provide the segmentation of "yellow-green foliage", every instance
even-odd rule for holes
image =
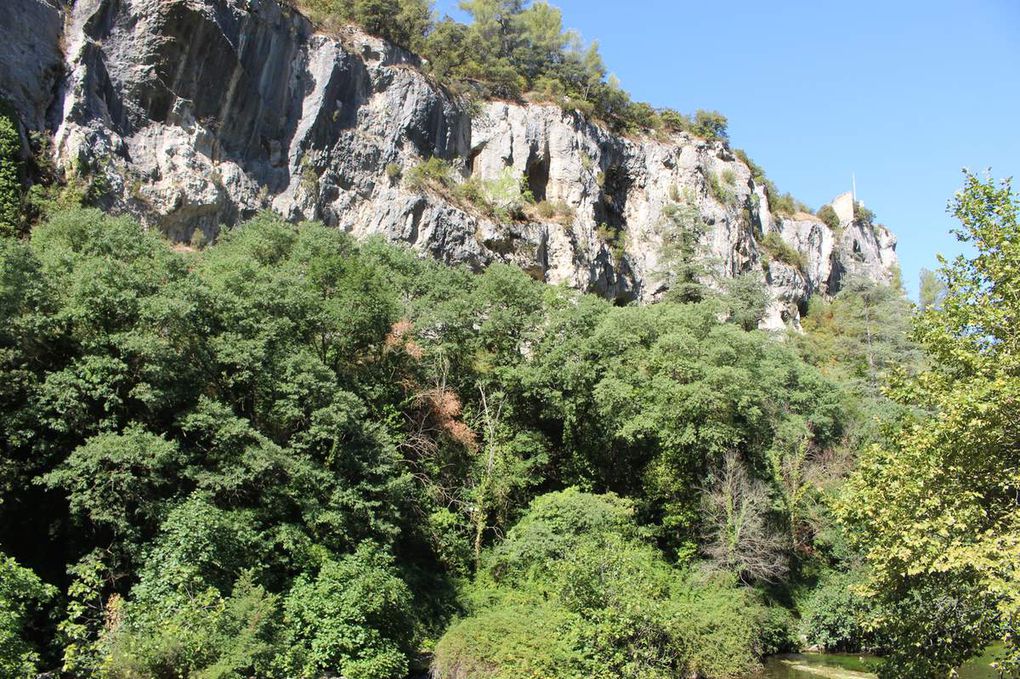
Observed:
[[[575,214],[574,208],[561,201],[553,201],[543,200],[536,204],[534,208],[534,213],[538,218],[548,221],[558,221],[562,223],[569,223],[573,218]]]
[[[407,187],[416,190],[429,189],[443,194],[466,209],[473,209],[487,217],[500,222],[523,219],[525,207],[534,202],[521,177],[510,167],[505,168],[497,179],[485,180],[474,177],[458,182],[456,172],[447,161],[432,157],[415,166],[406,175]]]
[[[56,589],[42,582],[34,572],[19,565],[15,560],[0,552],[0,675],[10,679],[31,679],[37,676],[39,659],[38,649],[26,639],[25,632],[40,607],[55,596]]]
[[[706,168],[704,172],[707,187],[711,195],[718,201],[727,207],[732,206],[736,204],[735,181],[735,176],[732,170],[728,169],[724,170],[721,176],[710,169]]]
[[[626,252],[626,233],[619,227],[604,223],[600,223],[596,228],[595,232],[598,239],[607,244],[612,255],[614,262],[619,264]]]
[[[852,476],[839,511],[869,564],[867,590],[889,613],[879,621],[893,657],[882,667],[882,677],[945,677],[966,658],[978,654],[991,638],[1000,637],[1009,656],[1004,677],[1020,672],[1020,639],[1015,632],[1020,613],[1020,523],[1017,414],[1020,394],[1020,201],[1008,181],[1000,184],[968,174],[964,190],[956,196],[951,210],[961,224],[958,237],[977,252],[944,264],[941,273],[947,287],[943,301],[920,316],[915,332],[928,358],[928,368],[913,378],[894,380],[889,393],[898,401],[910,407],[913,415],[902,419],[900,428],[863,453],[859,469]]]
[[[454,170],[449,162],[437,156],[433,156],[419,163],[406,173],[406,181],[409,188],[420,190],[428,187],[435,188],[450,188],[455,182]]]

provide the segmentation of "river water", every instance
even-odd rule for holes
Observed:
[[[753,679],[875,679],[874,671],[881,661],[873,657],[857,655],[808,653],[779,656],[767,658],[763,672]],[[996,679],[999,675],[989,666],[994,657],[994,649],[990,649],[984,656],[969,662],[959,669],[959,679]]]

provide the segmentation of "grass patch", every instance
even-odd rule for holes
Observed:
[[[525,179],[517,175],[512,168],[506,167],[498,178],[491,180],[484,180],[474,177],[458,182],[456,172],[449,162],[435,156],[420,163],[406,173],[405,181],[408,188],[418,191],[429,190],[437,193],[466,211],[473,212],[498,222],[521,221],[527,219],[527,208],[535,203],[533,197],[525,185]]]
[[[735,190],[735,173],[730,169],[724,170],[721,175],[706,169],[704,174],[708,190],[711,196],[725,206],[730,207],[734,206],[737,202],[737,198]]]
[[[774,232],[770,232],[763,239],[761,243],[770,259],[782,262],[795,268],[803,272],[806,267],[806,261],[804,255],[782,239],[778,233]]]

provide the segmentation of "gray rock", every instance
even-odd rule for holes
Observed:
[[[657,301],[668,289],[671,265],[664,248],[677,228],[665,217],[669,205],[680,206],[704,222],[699,255],[709,273],[704,283],[719,287],[726,278],[762,271],[771,296],[765,328],[796,326],[810,294],[834,294],[850,275],[889,281],[896,266],[895,239],[886,229],[847,223],[837,234],[809,214],[784,219],[771,214],[763,187],[725,145],[684,135],[631,137],[613,134],[577,113],[546,104],[487,103],[474,115],[419,70],[416,56],[350,28],[331,34],[318,33],[304,17],[274,0],[79,0],[71,7],[62,35],[44,20],[31,43],[39,54],[63,53],[65,74],[56,93],[42,82],[19,91],[15,102],[32,127],[44,126],[44,110],[54,111],[55,160],[68,172],[102,172],[109,177],[108,208],[133,214],[177,240],[188,240],[197,227],[210,239],[222,228],[270,207],[291,220],[318,219],[358,235],[381,234],[441,260],[481,268],[496,261],[515,264],[543,281],[565,284],[622,301]],[[525,183],[536,199],[569,206],[572,216],[501,223],[444,192],[413,190],[398,176],[433,154],[449,161],[464,181],[471,177],[484,185],[509,176]],[[773,231],[804,256],[803,271],[769,259],[759,242]],[[6,91],[30,77],[29,58],[0,50],[0,85]],[[14,5],[46,13],[41,0],[14,0]]]
[[[61,46],[64,20],[64,8],[58,0],[4,0],[0,5],[0,95],[10,103],[24,125],[35,130],[46,128],[48,110],[55,97],[55,91],[63,66]]]

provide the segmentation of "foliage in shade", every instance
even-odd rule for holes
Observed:
[[[690,295],[650,307],[616,307],[599,298],[537,283],[515,267],[494,264],[481,274],[444,266],[373,238],[361,242],[317,224],[293,225],[263,214],[197,251],[177,251],[130,220],[76,209],[52,214],[26,241],[0,239],[0,347],[3,351],[0,543],[67,595],[50,609],[56,623],[21,628],[18,639],[39,652],[39,666],[81,675],[263,677],[343,675],[383,679],[425,669],[434,648],[437,667],[453,676],[490,670],[618,676],[738,676],[753,668],[761,654],[790,646],[791,620],[757,588],[781,589],[810,569],[849,568],[826,503],[840,481],[870,390],[842,391],[822,373],[855,370],[871,385],[901,345],[883,345],[857,311],[894,303],[856,290],[829,311],[832,324],[867,348],[856,363],[829,365],[825,345],[785,344],[754,328],[766,301],[749,278],[716,292],[698,276],[693,238],[680,235],[670,275],[687,282]],[[704,501],[728,469],[741,469],[740,495],[753,510],[739,526]],[[436,162],[404,174],[447,190],[447,168]],[[521,615],[550,631],[547,643],[507,621]],[[734,550],[713,550],[715,537],[737,528]],[[679,197],[674,227],[691,226]],[[53,654],[54,625],[59,627],[62,658]]]

